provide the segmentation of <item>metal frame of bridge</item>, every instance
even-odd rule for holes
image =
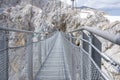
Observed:
[[[59,31],[54,32],[50,32],[51,34],[46,35],[46,33],[42,33],[30,31],[15,29],[0,27],[0,80],[8,80],[9,78],[8,72],[9,64],[9,57],[10,53],[9,52],[10,50],[14,50],[22,48],[26,48],[26,50],[25,50],[27,58],[26,57],[27,62],[26,65],[27,65],[25,74],[27,75],[27,79],[32,80],[36,79],[37,80],[110,80],[110,77],[102,72],[101,69],[101,59],[103,59],[107,62],[110,63],[112,67],[119,70],[117,70],[119,73],[120,69],[120,64],[113,59],[107,55],[101,52],[101,43],[97,37],[96,36],[96,35],[114,43],[118,45],[120,45],[120,36],[118,35],[111,34],[107,32],[88,27],[83,28],[68,32],[68,33],[59,32]],[[23,35],[27,37],[26,40],[26,44],[21,46],[11,46],[13,47],[8,46],[8,41],[12,40],[14,41],[14,39],[13,38],[9,38],[9,34],[12,32],[17,33],[23,33]],[[80,46],[76,46],[74,43],[74,42],[77,38],[71,35],[75,32],[81,33],[79,38],[80,42]],[[38,35],[38,41],[34,42],[33,41],[33,35],[36,34]],[[34,59],[34,54],[38,55],[38,59]],[[19,36],[17,39],[15,37],[15,41],[16,40],[19,40]],[[37,65],[39,65],[37,67],[33,67]],[[114,39],[113,37],[114,35]],[[34,62],[35,60],[35,64]]]

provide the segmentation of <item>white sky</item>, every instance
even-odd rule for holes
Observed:
[[[94,8],[120,8],[120,0],[75,0],[75,5],[80,6],[86,6]],[[60,0],[69,4],[71,4],[71,0]]]

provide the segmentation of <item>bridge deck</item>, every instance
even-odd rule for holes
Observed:
[[[49,56],[44,65],[37,76],[36,80],[65,80],[66,79],[65,72],[65,66],[64,68],[65,65],[64,57],[63,53],[64,55],[63,47],[63,43],[61,39],[62,39],[61,36],[61,34],[59,34],[56,41],[54,46]]]

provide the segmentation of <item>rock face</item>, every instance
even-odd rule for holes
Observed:
[[[5,7],[10,6],[14,6],[19,3],[20,3],[20,0],[1,0],[0,3],[0,7]]]
[[[54,28],[58,28],[62,30],[63,31],[68,31],[72,30],[77,29],[83,26],[98,27],[96,28],[103,30],[111,32],[109,33],[120,34],[120,22],[118,21],[112,23],[103,15],[107,14],[103,12],[95,9],[87,8],[76,9],[72,10],[70,6],[58,0],[34,0],[33,2],[30,0],[1,0],[0,3],[0,26],[7,27],[22,29],[27,30],[37,31],[41,31],[48,30]],[[27,56],[25,50],[25,48],[23,48],[18,51],[10,50],[9,59],[10,59],[9,80],[27,80],[27,74],[24,72],[26,72],[27,62],[26,58]],[[102,39],[103,51],[114,59],[119,62],[120,60],[120,47],[117,45],[115,45],[105,40],[103,40]],[[25,34],[17,33],[10,32],[10,38],[14,38],[19,37],[23,38],[17,41],[13,40],[10,41],[9,45],[12,46],[21,46],[25,44],[26,44],[26,39]],[[119,80],[118,76],[120,75],[110,68],[109,71],[110,72],[114,75],[117,74],[117,76],[115,80]],[[106,64],[103,64],[108,68],[107,62]],[[75,36],[78,36],[76,32]],[[33,56],[36,57],[38,56]]]

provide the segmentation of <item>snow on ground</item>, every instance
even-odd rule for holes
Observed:
[[[90,10],[86,10],[84,9],[80,11],[82,12],[80,13],[88,13],[92,15],[95,15],[94,11]]]
[[[71,0],[60,0],[63,2],[69,5],[73,5],[72,4]]]
[[[87,18],[88,14],[89,13],[79,13],[80,17],[84,19]]]
[[[91,14],[89,15],[94,15],[96,14],[92,11],[88,10],[81,10],[80,14],[79,12],[80,17],[84,19],[87,18],[88,15]]]
[[[120,21],[120,16],[116,16],[104,15],[104,17],[105,17],[111,22]]]

